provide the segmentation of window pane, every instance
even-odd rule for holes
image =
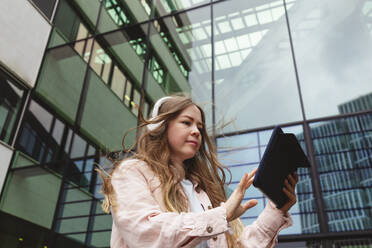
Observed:
[[[86,102],[84,108],[81,125],[81,130],[83,134],[90,138],[95,142],[105,148],[111,150],[121,150],[122,135],[116,135],[119,134],[123,134],[124,131],[136,126],[137,121],[135,117],[128,109],[124,107],[122,102],[117,97],[113,97],[114,94],[94,72],[90,70],[89,75],[89,85],[86,98]],[[131,132],[126,140],[128,146],[132,141],[133,143],[135,133]],[[107,128],[108,123],[110,123],[110,128]],[[101,118],[97,118],[98,115]]]
[[[33,115],[38,117],[39,124],[40,123],[43,127],[43,129],[47,132],[49,132],[51,127],[53,116],[43,108],[37,103],[35,101],[31,101],[29,108],[29,110]]]
[[[24,94],[24,90],[15,85],[10,79],[7,75],[0,70],[0,139],[5,142],[9,143],[11,138],[11,134],[15,125],[16,118],[21,108],[22,100]]]
[[[372,146],[366,141],[369,140],[370,132],[366,132],[358,125],[362,119],[371,118],[371,115],[359,116],[315,123],[311,124],[311,134],[313,141],[317,165],[320,176],[320,182],[327,215],[329,228],[331,232],[365,230],[372,229],[372,218],[370,208],[371,204],[372,180],[372,170],[370,167],[370,160],[372,152]]]
[[[80,136],[75,134],[73,140],[72,148],[70,157],[72,158],[83,157],[84,157],[86,150],[87,146],[87,142],[80,137]]]
[[[127,80],[125,93],[125,97],[124,101],[125,105],[129,107],[130,106],[131,96],[132,89],[132,85],[131,81]]]
[[[41,0],[32,0],[32,1],[45,15],[50,20],[53,13],[54,7],[56,0],[45,1]]]
[[[109,232],[93,232],[92,235],[91,243],[89,243],[95,247],[109,247],[110,243],[111,232],[107,231]]]
[[[297,86],[293,64],[283,3],[277,1],[272,3],[234,0],[233,1],[223,2],[213,5],[214,21],[214,40],[215,56],[214,63],[215,69],[216,115],[218,124],[224,127],[220,132],[229,132],[256,128],[301,120],[302,116]]]
[[[166,83],[169,85],[168,90],[173,91],[172,84],[177,86],[182,92],[191,92],[194,101],[199,103],[205,112],[206,116],[206,124],[208,131],[212,126],[212,119],[211,68],[212,59],[211,54],[212,49],[211,42],[211,6],[201,8],[178,14],[175,16],[165,18],[153,23],[151,30],[151,43],[153,48],[157,50],[157,53],[167,69],[170,75],[165,79],[174,81]],[[148,81],[147,86],[155,87],[157,83]],[[173,51],[179,51],[175,54],[170,52],[168,46],[172,46]],[[149,88],[146,90],[151,92],[154,88]],[[160,28],[156,28],[158,24]]]
[[[136,115],[138,115],[138,112],[140,100],[140,93],[135,89],[134,88],[133,95],[133,100],[131,102],[132,112]]]
[[[266,147],[267,142],[271,135],[272,130],[265,130],[263,131],[255,132],[239,135],[235,135],[227,137],[222,137],[217,139],[218,149],[218,155],[219,161],[228,166],[231,172],[232,176],[231,184],[227,186],[233,191],[237,186],[244,173],[249,172],[258,167],[260,161]],[[299,176],[299,181],[296,189],[297,199],[297,203],[291,208],[290,212],[296,222],[293,226],[282,231],[281,234],[291,234],[312,233],[319,232],[319,227],[317,215],[315,208],[315,201],[312,188],[312,184],[310,174],[308,168],[299,168],[297,172]],[[250,186],[245,194],[245,199],[258,199],[259,205],[248,211],[242,216],[242,221],[247,224],[252,223],[262,211],[268,200],[261,192],[261,191],[253,186]],[[303,143],[303,130],[301,125],[283,128],[283,132],[289,132],[295,134],[300,143]]]
[[[17,142],[17,148],[41,163],[47,162],[51,162],[52,160],[56,159],[58,152],[61,148],[59,142],[55,140],[54,136],[62,135],[64,126],[60,121],[56,120],[54,130],[52,135],[52,121],[55,117],[40,105],[33,100],[30,101],[29,109],[25,113],[22,125],[20,131],[20,136]],[[60,168],[56,165],[52,164],[47,164],[53,169],[59,171]],[[63,128],[58,135],[58,128]],[[61,139],[61,136],[58,137]]]
[[[175,0],[156,0],[156,14],[162,16],[160,15],[165,15],[170,13],[173,12],[181,10],[186,9],[200,5],[210,2],[209,0],[181,0],[183,1]]]
[[[372,87],[371,81],[370,64],[372,57],[372,51],[370,26],[371,8],[370,1],[361,1],[357,4],[354,0],[343,1],[342,5],[328,0],[316,0],[314,1],[292,1],[289,5],[289,20],[291,24],[293,41],[305,110],[307,118],[315,118],[372,109],[371,97]],[[329,12],[330,8],[334,11]]]
[[[60,112],[71,124],[75,119],[78,106],[84,78],[87,65],[80,56],[69,46],[64,46],[47,51],[36,88],[36,93],[41,96],[50,103],[50,105]]]
[[[124,95],[124,91],[125,87],[126,79],[124,75],[119,69],[116,65],[114,68],[112,79],[111,86],[112,89],[121,100],[123,100]]]
[[[56,143],[60,144],[61,142],[63,133],[65,128],[65,124],[60,121],[57,119],[56,118],[55,124],[54,126],[52,135],[54,139],[56,142]]]

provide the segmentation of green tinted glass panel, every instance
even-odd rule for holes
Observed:
[[[57,10],[54,22],[55,23],[55,27],[60,31],[60,35],[62,35],[62,37],[68,41],[75,41],[78,33],[79,25],[81,22],[80,18],[77,16],[75,12],[67,2],[68,1],[62,0],[64,1],[60,1],[59,6]]]
[[[112,216],[107,214],[108,215],[102,215],[94,216],[94,223],[93,230],[104,230],[111,229],[112,225]],[[99,205],[98,207],[100,207]]]
[[[67,237],[73,240],[77,241],[81,243],[84,243],[85,241],[86,233],[82,233],[84,234],[74,234],[64,235]]]
[[[102,36],[104,40],[108,45],[109,50],[116,55],[117,61],[121,68],[123,68],[130,78],[132,78],[132,82],[136,84],[140,87],[140,83],[142,78],[144,64],[142,60],[146,52],[144,40],[145,40],[144,35],[147,29],[147,25],[142,25],[140,26],[136,26],[125,29],[125,33],[123,30],[112,32]]]
[[[97,75],[90,70],[89,73],[89,85],[81,124],[82,132],[102,146],[103,148],[111,150],[117,150],[121,149],[121,143],[123,134],[129,129],[135,127],[137,123],[135,116],[131,113],[115,95],[104,83]],[[126,145],[129,145],[134,140],[135,132],[131,132],[126,139]]]
[[[111,244],[110,243],[111,232],[93,232],[92,235],[91,241],[91,245],[95,246],[96,247],[107,247]]]
[[[23,153],[19,151],[16,151],[13,162],[12,167],[12,168],[21,167],[29,166],[37,164],[38,162],[32,158]]]
[[[86,66],[85,62],[82,59],[73,49],[68,46],[64,46],[47,52],[36,88],[36,93],[53,106],[57,112],[66,118],[69,122],[73,122],[75,119],[85,74]]]
[[[59,232],[62,233],[81,232],[87,231],[87,227],[89,218],[87,217],[83,217],[81,218],[63,219],[60,222],[60,227]]]
[[[81,8],[82,12],[82,14],[86,16],[88,21],[89,21],[92,26],[95,26],[97,21],[98,14],[100,5],[100,2],[97,0],[88,0],[90,1],[84,0],[75,0],[75,3]]]
[[[0,209],[3,211],[18,217],[47,228],[51,228],[61,183],[61,178],[45,171],[39,168],[36,168],[32,171],[28,170],[27,172],[23,171],[14,172],[9,175],[7,185],[4,190],[0,205]]]
[[[150,96],[151,100],[155,102],[158,99],[166,95],[163,89],[157,82],[148,70],[145,72],[149,74],[147,78],[146,87],[146,91],[149,96]]]
[[[90,214],[91,202],[92,201],[88,201],[86,202],[80,202],[64,204],[63,207],[62,217],[70,217],[77,216],[88,215]]]
[[[92,197],[85,191],[81,189],[77,188],[73,188],[66,190],[66,196],[65,200],[66,202],[73,201],[90,200],[91,200]],[[71,184],[69,185],[73,186],[75,185]]]
[[[140,22],[148,20],[149,16],[148,11],[148,4],[144,3],[147,1],[141,1],[135,0],[137,1],[125,1],[126,6],[130,13],[135,13],[135,17],[138,23],[139,22]],[[144,4],[141,4],[142,3]]]
[[[184,92],[188,92],[192,91],[190,85],[180,69],[172,54],[170,53],[169,49],[164,41],[161,37],[157,30],[155,28],[153,24],[151,24],[151,32],[150,41],[152,46],[162,62],[172,76],[178,84],[179,88]]]
[[[118,25],[114,15],[113,16],[112,11],[108,12],[109,11],[105,8],[102,8],[99,22],[98,27],[98,32],[101,33],[102,33],[117,29],[119,28],[119,25]]]
[[[12,79],[7,76],[7,75],[0,70],[0,140],[10,144],[11,134],[16,122],[16,117],[22,105],[22,99],[24,94],[24,90],[20,88],[16,85],[12,83]]]
[[[58,32],[57,29],[54,28],[51,35],[48,47],[49,48],[61,45],[66,43],[66,42],[63,38]]]

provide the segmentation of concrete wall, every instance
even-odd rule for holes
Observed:
[[[4,65],[10,70],[24,80],[30,87],[34,87],[43,54],[46,47],[51,26],[48,22],[35,8],[30,2],[23,0],[13,0],[11,1],[0,1],[0,9],[4,14],[0,15],[0,63]]]
[[[0,191],[1,193],[4,184],[7,171],[10,164],[11,159],[13,152],[13,150],[12,150],[6,146],[4,144],[0,143]]]

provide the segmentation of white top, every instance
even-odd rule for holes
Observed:
[[[182,185],[189,202],[191,212],[200,213],[200,212],[204,212],[204,210],[199,200],[196,195],[196,192],[193,185],[191,181],[186,179],[184,179],[181,181],[181,185]],[[203,241],[195,248],[209,248],[208,243],[205,239],[205,241]]]

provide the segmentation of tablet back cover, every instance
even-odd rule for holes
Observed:
[[[253,185],[258,188],[275,203],[278,208],[281,208],[288,200],[288,198],[283,191],[285,178],[291,173],[297,170],[298,167],[310,167],[310,164],[295,135],[291,133],[284,133],[280,127],[276,127],[272,134],[257,171],[254,180]]]

